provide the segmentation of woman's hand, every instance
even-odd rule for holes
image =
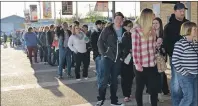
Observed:
[[[141,65],[137,65],[137,67],[135,64],[136,69],[137,71],[142,72],[143,71],[143,67]]]
[[[76,54],[79,52],[76,50],[73,52]]]
[[[156,43],[156,47],[159,48],[162,44],[163,41],[162,38],[158,38]]]

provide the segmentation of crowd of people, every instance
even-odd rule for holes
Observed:
[[[104,103],[108,84],[110,84],[110,97],[112,106],[124,106],[124,104],[118,102],[117,92],[118,84],[118,76],[121,75],[121,86],[125,102],[129,102],[133,96],[135,97],[138,106],[143,106],[143,102],[142,98],[145,85],[147,89],[146,91],[150,96],[150,102],[152,106],[157,106],[158,101],[163,101],[162,96],[171,94],[172,106],[197,106],[197,100],[198,68],[198,54],[197,27],[196,23],[188,21],[185,17],[185,11],[186,7],[181,3],[179,3],[174,6],[174,12],[171,16],[168,25],[167,23],[163,29],[162,19],[155,17],[153,10],[146,8],[142,10],[140,15],[135,22],[124,19],[124,15],[120,12],[116,12],[114,16],[114,22],[103,25],[103,21],[99,20],[95,22],[96,27],[93,31],[89,31],[87,25],[83,25],[80,28],[80,23],[77,21],[73,22],[69,27],[67,22],[63,22],[62,25],[54,26],[55,25],[41,27],[37,33],[30,27],[24,37],[25,43],[27,47],[28,56],[32,65],[32,54],[34,54],[35,63],[37,61],[37,51],[39,51],[41,61],[51,65],[58,64],[58,78],[63,80],[63,71],[65,71],[70,78],[74,77],[71,71],[71,67],[75,66],[75,77],[77,81],[81,81],[80,68],[81,66],[83,72],[82,77],[86,80],[88,80],[88,70],[90,62],[90,52],[93,51],[93,60],[95,61],[97,77],[98,93],[96,106],[102,106]],[[166,64],[168,60],[170,60],[171,72],[171,78],[170,91],[168,86],[166,72],[167,68]],[[131,95],[132,91],[131,90],[134,78],[136,82],[136,90],[134,95]]]

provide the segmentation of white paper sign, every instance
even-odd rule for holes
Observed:
[[[153,4],[153,10],[155,14],[155,16],[160,18],[160,11],[161,11],[160,7],[160,3],[156,4]]]
[[[130,62],[131,58],[131,54],[129,53],[126,58],[125,57],[124,63],[128,65]]]

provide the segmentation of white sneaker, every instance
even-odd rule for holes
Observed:
[[[102,106],[103,105],[103,101],[101,100],[102,101],[98,101],[95,106]]]
[[[150,105],[151,103],[151,96],[149,94],[148,101]]]
[[[76,79],[76,81],[81,81],[81,79]]]
[[[162,99],[162,94],[160,93],[158,93],[158,98],[159,102],[164,102],[163,97]]]
[[[87,78],[83,78],[86,80],[88,80],[88,77],[85,77]]]
[[[63,72],[66,73],[66,71],[67,70],[63,69]]]
[[[109,88],[110,86],[110,84],[106,84],[108,85]]]
[[[115,104],[111,104],[111,106],[125,106],[125,105],[121,103],[117,103]]]

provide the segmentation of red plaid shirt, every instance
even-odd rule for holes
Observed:
[[[133,29],[131,31],[132,35],[131,33],[132,41],[132,55],[135,67],[136,67],[136,70],[141,71],[143,71],[143,67],[154,67],[156,65],[155,56],[155,50],[156,44],[155,37],[151,36],[149,36],[148,40],[147,40],[143,38],[143,34],[142,29],[138,26],[140,25],[135,25]]]

